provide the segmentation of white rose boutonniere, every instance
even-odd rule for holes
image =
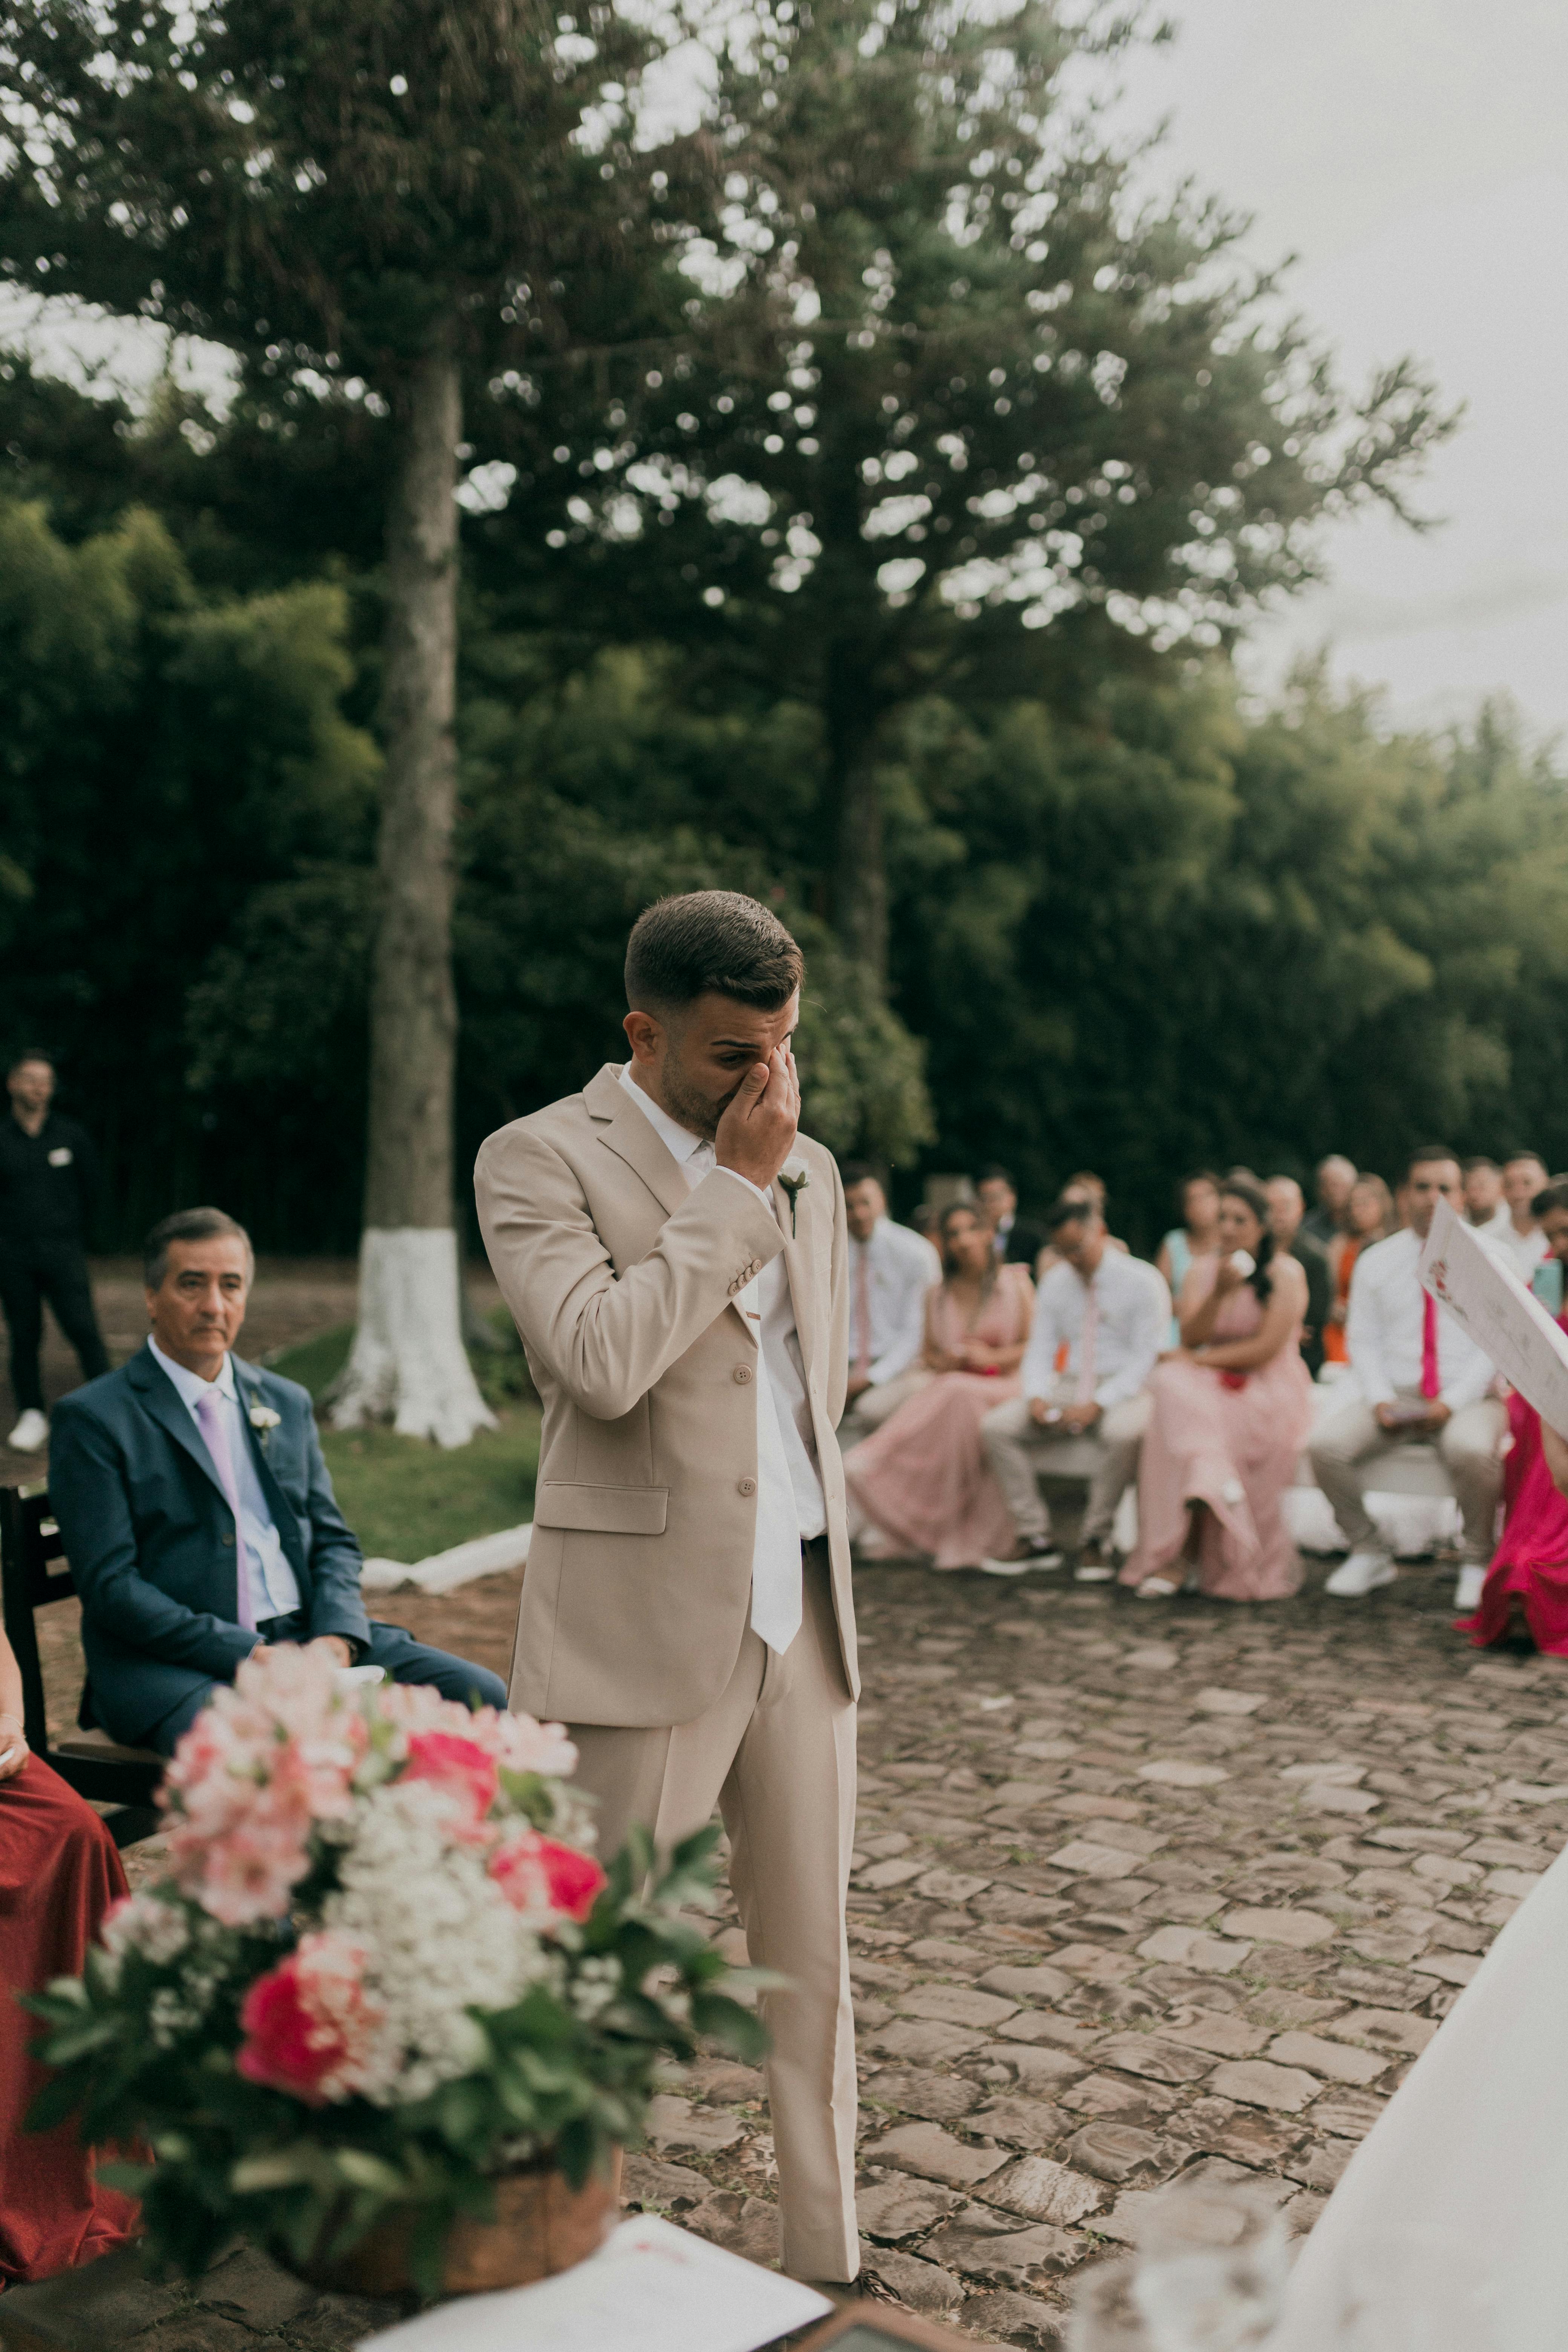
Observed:
[[[809,1185],[808,1171],[803,1165],[792,1170],[787,1169],[781,1171],[778,1181],[788,1195],[790,1205],[792,1240],[796,1234],[797,1210],[799,1196]]]
[[[253,1400],[248,1409],[248,1418],[252,1426],[264,1434],[279,1425],[281,1417],[277,1412],[257,1400]]]

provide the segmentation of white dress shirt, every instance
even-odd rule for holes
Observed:
[[[1499,1245],[1508,1253],[1509,1261],[1527,1287],[1531,1286],[1537,1269],[1552,1256],[1552,1249],[1542,1226],[1535,1223],[1524,1235],[1517,1232],[1504,1204],[1498,1220],[1482,1229],[1494,1247]]]
[[[826,1532],[826,1513],[787,1269],[781,1253],[733,1300],[759,1333],[756,1389],[758,1472],[756,1530],[753,1545],[752,1627],[769,1646],[782,1655],[800,1625],[802,1607],[801,1545]],[[636,1083],[629,1062],[619,1070],[620,1082],[680,1167],[689,1190],[718,1167],[713,1144],[680,1126]],[[777,1218],[776,1200],[734,1171],[720,1171],[746,1185]]]
[[[919,1234],[884,1215],[878,1219],[869,1239],[863,1243],[850,1237],[848,1246],[850,1318],[849,1362],[852,1375],[864,1364],[871,1386],[882,1385],[908,1370],[920,1358],[923,1345],[925,1300],[931,1288],[941,1280],[941,1262],[935,1248]]]
[[[1089,1282],[1065,1259],[1051,1267],[1039,1285],[1028,1345],[1021,1370],[1025,1399],[1051,1399],[1057,1391],[1056,1360],[1062,1342],[1068,1344],[1067,1377],[1075,1377],[1081,1370],[1081,1344],[1090,1290],[1096,1305],[1093,1363],[1093,1401],[1103,1410],[1135,1395],[1144,1385],[1169,1335],[1173,1306],[1167,1284],[1155,1267],[1111,1246],[1108,1241],[1100,1265]]]
[[[253,1623],[259,1625],[301,1608],[300,1592],[258,1476],[241,1410],[231,1358],[226,1353],[217,1381],[210,1384],[170,1358],[151,1337],[147,1348],[181,1395],[205,1450],[196,1402],[211,1386],[219,1395],[241,1507],[240,1524]]]
[[[1351,1365],[1366,1402],[1371,1407],[1420,1392],[1426,1297],[1416,1271],[1423,1243],[1408,1227],[1359,1253],[1353,1265],[1346,1322],[1346,1345]],[[1495,1378],[1495,1369],[1457,1319],[1438,1302],[1436,1319],[1439,1401],[1455,1413],[1480,1401]]]

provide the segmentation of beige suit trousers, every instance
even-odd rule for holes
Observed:
[[[830,1590],[826,1542],[805,1547],[803,1623],[788,1651],[779,1657],[748,1626],[729,1685],[696,1720],[670,1727],[568,1727],[580,1753],[576,1782],[598,1800],[599,1853],[607,1859],[640,1821],[664,1849],[702,1827],[719,1806],[731,1843],[730,1875],[752,1963],[789,1977],[790,1986],[762,1996],[762,2011],[773,2042],[765,2072],[779,2176],[784,2269],[796,2277],[847,2281],[859,2268],[853,2177],[858,2100],[845,1912],[856,1803],[856,1710],[846,1678]]]
[[[1050,1472],[1052,1450],[1068,1434],[1059,1424],[1042,1426],[1034,1422],[1027,1399],[1016,1398],[994,1408],[982,1422],[981,1433],[990,1465],[1021,1540],[1049,1537],[1049,1511],[1037,1486],[1037,1474]],[[1080,1534],[1084,1545],[1110,1543],[1120,1501],[1137,1474],[1141,1448],[1152,1411],[1152,1397],[1144,1391],[1106,1408],[1089,1434],[1097,1448],[1098,1461],[1091,1480]],[[1076,1384],[1066,1378],[1057,1381],[1053,1401],[1064,1406],[1076,1402]]]
[[[1384,1430],[1358,1391],[1334,1408],[1313,1436],[1309,1450],[1315,1475],[1352,1549],[1384,1549],[1384,1540],[1364,1507],[1364,1489],[1376,1486],[1375,1463],[1408,1439]],[[1472,1564],[1489,1560],[1496,1540],[1495,1519],[1502,1482],[1501,1443],[1507,1430],[1506,1407],[1489,1395],[1453,1413],[1436,1436],[1437,1450],[1449,1475],[1463,1521],[1464,1558]],[[1404,1389],[1399,1393],[1415,1401],[1420,1391]]]

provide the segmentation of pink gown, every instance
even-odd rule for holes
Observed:
[[[1265,1364],[1243,1375],[1228,1375],[1180,1355],[1158,1363],[1148,1383],[1154,1405],[1141,1454],[1138,1489],[1140,1537],[1121,1580],[1134,1586],[1149,1576],[1173,1574],[1189,1536],[1189,1505],[1203,1502],[1198,1572],[1201,1590],[1212,1597],[1241,1601],[1285,1598],[1297,1591],[1302,1566],[1281,1514],[1281,1496],[1292,1481],[1313,1421],[1312,1386],[1299,1348],[1299,1323],[1283,1348]],[[1263,1310],[1249,1286],[1227,1297],[1215,1318],[1215,1339],[1235,1340],[1253,1336]],[[1218,1258],[1196,1269],[1204,1289],[1212,1286]]]
[[[883,1534],[917,1555],[930,1555],[941,1570],[975,1566],[984,1556],[1010,1554],[1016,1539],[1012,1521],[988,1465],[979,1431],[987,1412],[1021,1392],[1021,1370],[992,1377],[960,1370],[942,1374],[897,1410],[879,1430],[845,1455],[846,1483],[867,1516]],[[989,1301],[972,1329],[966,1330],[950,1293],[942,1290],[935,1302],[931,1324],[937,1345],[951,1350],[968,1339],[997,1349],[1019,1344],[1027,1337],[1033,1298],[1024,1268],[1003,1266]]]
[[[1568,1657],[1568,1501],[1557,1491],[1541,1448],[1539,1413],[1515,1392],[1507,1405],[1512,1444],[1504,1458],[1505,1517],[1501,1538],[1488,1572],[1480,1605],[1473,1617],[1458,1621],[1456,1629],[1468,1633],[1476,1646],[1487,1646],[1506,1637],[1517,1601],[1539,1652],[1548,1656]],[[1567,1311],[1559,1321],[1568,1332]]]

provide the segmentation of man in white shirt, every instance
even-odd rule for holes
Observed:
[[[941,1262],[935,1248],[921,1235],[889,1219],[883,1190],[872,1169],[852,1161],[842,1168],[849,1255],[849,1340],[847,1408],[837,1434],[844,1450],[868,1435],[935,1376],[921,1364],[926,1298],[941,1277]]]
[[[1502,1165],[1502,1187],[1507,1217],[1497,1224],[1496,1235],[1522,1282],[1531,1286],[1538,1268],[1552,1257],[1552,1250],[1532,1206],[1535,1197],[1545,1189],[1549,1180],[1543,1161],[1533,1152],[1521,1150],[1510,1153]]]
[[[1040,1285],[1022,1371],[1023,1395],[992,1409],[981,1425],[986,1453],[1019,1537],[1019,1556],[1011,1561],[985,1560],[991,1573],[1012,1574],[1059,1566],[1062,1555],[1052,1545],[1048,1510],[1038,1490],[1037,1473],[1049,1467],[1051,1447],[1065,1437],[1094,1436],[1101,1457],[1091,1480],[1076,1576],[1079,1582],[1109,1582],[1116,1573],[1109,1545],[1117,1507],[1134,1475],[1151,1405],[1144,1387],[1167,1338],[1172,1308],[1169,1288],[1155,1267],[1110,1247],[1103,1218],[1095,1204],[1079,1197],[1059,1200],[1047,1223],[1057,1260]],[[1065,1349],[1065,1370],[1056,1370]]]
[[[1355,1388],[1324,1422],[1310,1445],[1315,1475],[1352,1547],[1324,1588],[1335,1597],[1361,1597],[1394,1580],[1395,1569],[1363,1501],[1368,1467],[1397,1444],[1411,1439],[1435,1440],[1452,1481],[1463,1520],[1464,1560],[1455,1606],[1474,1609],[1493,1546],[1496,1508],[1501,1484],[1500,1445],[1506,1427],[1505,1409],[1493,1394],[1495,1370],[1459,1323],[1422,1287],[1417,1263],[1439,1196],[1462,1210],[1461,1171],[1452,1154],[1434,1145],[1412,1157],[1404,1191],[1409,1224],[1356,1258],[1349,1301],[1345,1335]]]
[[[1502,1171],[1495,1160],[1482,1154],[1466,1160],[1463,1163],[1464,1214],[1467,1222],[1474,1228],[1484,1231],[1508,1229],[1511,1222],[1504,1193]]]

